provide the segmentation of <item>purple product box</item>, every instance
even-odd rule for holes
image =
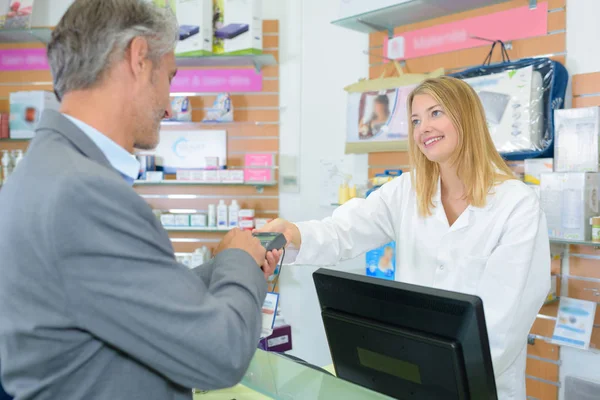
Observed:
[[[266,351],[277,352],[283,352],[288,351],[292,349],[292,333],[290,325],[283,325],[274,328],[272,334],[268,337],[260,340],[258,348]]]

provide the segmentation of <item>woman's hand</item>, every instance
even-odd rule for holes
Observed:
[[[265,232],[282,233],[285,237],[288,244],[292,244],[296,249],[300,249],[301,243],[301,235],[298,227],[294,224],[286,220],[278,218],[268,223],[261,228],[254,231],[259,232]]]

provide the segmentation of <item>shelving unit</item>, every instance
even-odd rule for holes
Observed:
[[[550,239],[550,243],[552,244],[569,245],[574,245],[589,246],[593,247],[600,248],[600,242],[585,241],[569,240],[554,239]]]
[[[227,167],[231,169],[244,169],[245,153],[268,153],[277,157],[279,149],[279,116],[280,112],[278,59],[279,55],[279,21],[266,19],[263,23],[263,39],[264,53],[259,55],[217,56],[186,58],[177,58],[177,65],[181,68],[228,68],[252,67],[261,72],[263,78],[262,93],[252,92],[234,93],[232,99],[235,109],[235,121],[227,123],[202,122],[206,109],[211,106],[216,93],[172,93],[172,95],[184,95],[190,97],[193,122],[162,122],[163,127],[172,125],[172,129],[182,129],[209,130],[213,129],[226,130],[228,137],[233,139],[227,141]],[[134,189],[154,210],[175,210],[175,213],[190,209],[206,211],[209,205],[224,199],[228,205],[235,198],[243,209],[254,209],[258,218],[276,218],[279,214],[278,167],[274,165],[272,181],[235,183],[180,181],[167,179],[159,182],[141,181],[134,182]],[[51,90],[52,77],[49,70],[41,71],[20,71],[0,75],[1,93],[0,112],[9,112],[8,96],[14,90]],[[225,230],[185,226],[181,227],[166,227],[175,252],[189,253],[204,245],[212,249],[219,243]],[[52,27],[43,27],[24,30],[0,30],[0,49],[39,47],[51,40]],[[30,139],[0,139],[0,150],[27,149]]]
[[[48,27],[34,27],[36,28],[24,29],[0,29],[0,44],[31,43],[37,42],[46,44],[50,42],[52,33],[52,28]]]
[[[186,57],[179,57],[175,60],[178,67],[232,67],[253,66],[259,73],[264,67],[277,65],[277,62],[274,56],[270,54],[262,54],[258,55],[221,56]]]
[[[334,25],[355,31],[368,34],[383,31],[387,31],[389,37],[393,37],[394,31],[396,27],[428,20],[470,10],[506,2],[510,0],[455,0],[442,2],[434,0],[403,0],[394,5],[352,16],[332,21]],[[534,0],[530,0],[530,6],[534,7],[537,2]]]

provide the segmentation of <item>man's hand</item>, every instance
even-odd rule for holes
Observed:
[[[274,250],[267,253],[266,258],[263,264],[262,268],[265,278],[268,279],[274,272],[281,258],[283,251],[281,250]]]
[[[245,231],[235,228],[228,232],[220,243],[215,251],[215,255],[224,250],[231,249],[240,249],[250,254],[255,261],[257,265],[261,267],[266,279],[273,274],[281,256],[281,252],[275,251],[267,253],[265,249],[257,238],[253,237],[250,231]]]

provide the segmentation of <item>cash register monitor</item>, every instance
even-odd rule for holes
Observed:
[[[340,378],[398,399],[429,400],[497,399],[496,389],[482,302],[480,297],[319,268],[313,275],[322,313],[323,322],[336,374]]]

